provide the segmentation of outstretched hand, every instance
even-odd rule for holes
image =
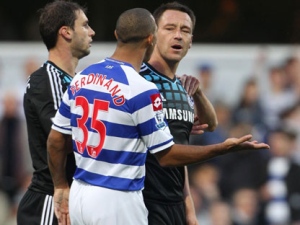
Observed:
[[[70,225],[69,210],[68,204],[69,200],[69,187],[65,188],[59,188],[55,189],[54,196],[54,208],[55,214],[58,220],[58,224],[61,225]]]
[[[250,141],[252,137],[252,135],[250,134],[237,138],[230,138],[226,139],[224,143],[227,149],[231,151],[232,152],[246,150],[253,150],[258,149],[256,150],[263,149],[269,149],[270,147],[268,144],[264,143],[260,143],[254,140],[255,141]]]

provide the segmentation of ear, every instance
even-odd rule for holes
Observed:
[[[150,34],[147,38],[147,44],[150,45],[155,45],[155,36],[152,34]]]
[[[71,39],[72,33],[72,29],[70,27],[66,26],[62,26],[59,30],[59,34],[63,37],[67,39]]]
[[[190,40],[189,47],[190,49],[192,47],[193,35],[192,35]]]
[[[114,35],[116,39],[117,40],[118,40],[118,36],[116,30],[114,30]]]

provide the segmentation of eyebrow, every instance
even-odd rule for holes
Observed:
[[[178,26],[174,23],[170,23],[166,24],[162,27],[173,26],[171,27],[176,27]],[[181,25],[180,28],[186,28],[192,31],[192,27],[185,25]]]

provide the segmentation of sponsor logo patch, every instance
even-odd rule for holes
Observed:
[[[157,94],[150,95],[153,109],[154,113],[155,111],[155,115],[156,125],[157,129],[162,129],[166,127],[168,125],[165,122],[164,118],[163,107],[162,99],[160,93],[155,93]]]
[[[151,98],[153,109],[155,111],[159,111],[163,109],[163,107],[161,97],[159,93],[155,94],[154,94],[150,96]]]

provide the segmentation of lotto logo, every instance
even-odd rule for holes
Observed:
[[[152,103],[153,107],[153,110],[156,111],[162,110],[163,108],[161,97],[159,93],[155,94],[154,94],[150,96],[151,98]]]

